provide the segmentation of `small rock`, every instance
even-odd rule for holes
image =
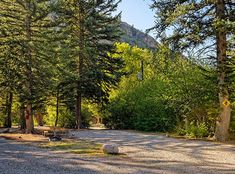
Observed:
[[[119,149],[118,145],[114,144],[104,144],[102,147],[103,152],[107,154],[118,154],[119,153]]]

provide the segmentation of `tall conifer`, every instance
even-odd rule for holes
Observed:
[[[68,56],[70,69],[73,69],[72,74],[75,74],[72,87],[77,89],[75,89],[74,97],[76,97],[77,128],[82,128],[81,106],[82,98],[95,102],[103,102],[107,101],[109,89],[119,81],[121,74],[121,70],[123,63],[120,58],[112,58],[111,55],[115,50],[114,43],[119,40],[120,34],[119,24],[120,20],[120,15],[113,16],[112,13],[116,10],[117,6],[120,1],[110,0],[74,0],[70,1],[62,0],[57,2],[59,8],[57,10],[57,17],[61,19],[61,31],[65,33],[66,38],[63,45],[67,50],[70,50]]]

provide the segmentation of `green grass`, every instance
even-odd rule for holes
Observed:
[[[97,143],[81,140],[83,141],[65,140],[64,141],[58,142],[52,142],[44,143],[40,144],[40,147],[49,149],[55,151],[60,151],[74,153],[78,154],[93,155],[104,155],[104,154],[101,148],[102,146],[102,145]]]

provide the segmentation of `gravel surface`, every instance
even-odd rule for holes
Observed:
[[[27,146],[8,140],[0,139],[0,174],[60,174],[65,173],[71,174],[75,173],[80,174],[99,173],[106,174],[121,173],[125,174],[129,173],[138,174],[155,174],[159,173],[172,174],[182,174],[186,173],[193,174],[215,174],[219,173],[224,174],[235,174],[235,146],[210,142],[182,140],[170,138],[163,136],[124,131],[106,130],[86,130],[82,131],[72,132],[69,134],[75,138],[92,140],[93,141],[103,143],[114,143],[119,144],[121,153],[125,153],[126,156],[91,157],[86,157],[78,155],[67,153],[52,152],[45,149],[41,149],[31,146]]]

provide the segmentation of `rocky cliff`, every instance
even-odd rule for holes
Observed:
[[[143,32],[124,22],[122,22],[121,25],[121,29],[123,32],[123,34],[121,38],[121,42],[126,42],[133,46],[136,45],[141,48],[144,48],[155,49],[157,45],[157,41],[154,38]]]

